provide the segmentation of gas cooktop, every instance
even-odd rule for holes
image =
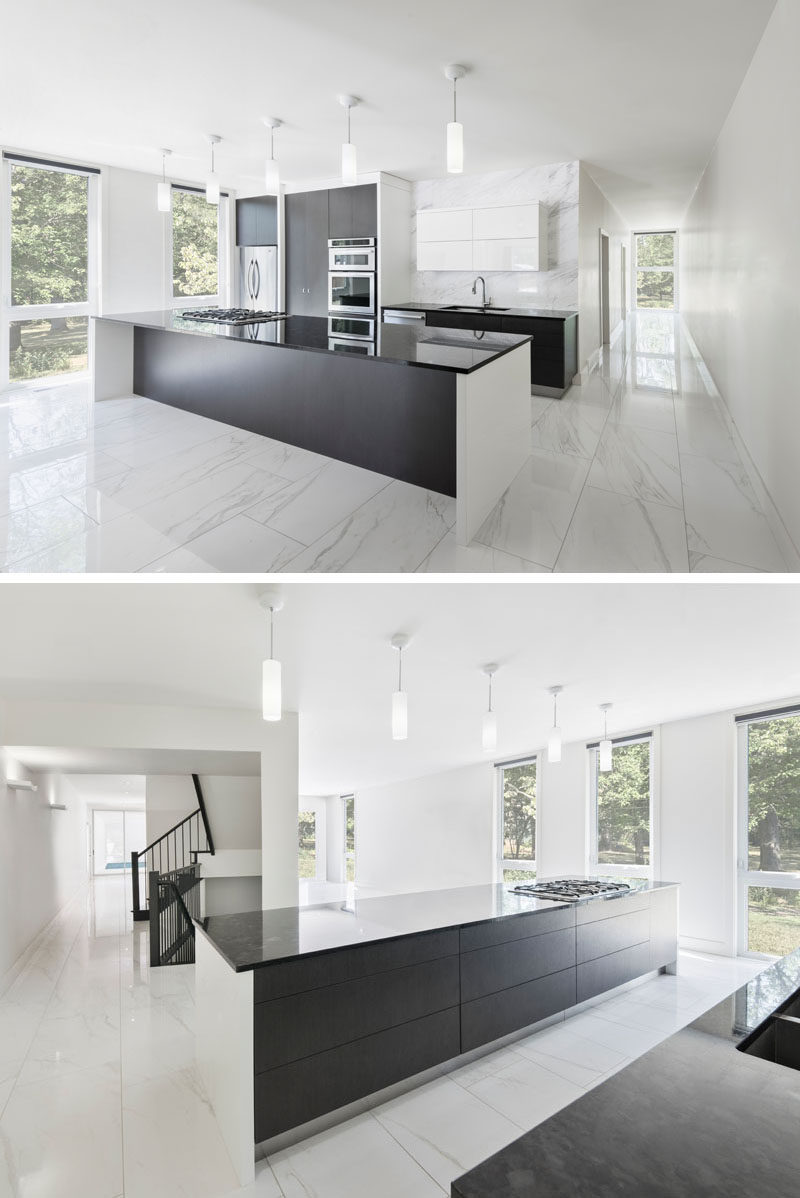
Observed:
[[[562,902],[577,902],[595,897],[622,894],[632,889],[627,883],[592,879],[558,879],[558,880],[519,884],[511,889],[511,893]]]
[[[285,318],[285,313],[259,310],[252,310],[237,308],[224,309],[220,308],[189,309],[180,313],[183,318],[191,320],[224,324],[241,325],[271,321]]]

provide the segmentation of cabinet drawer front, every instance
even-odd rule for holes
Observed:
[[[538,936],[551,932],[575,927],[575,911],[573,907],[563,906],[472,925],[461,926],[461,951],[463,952],[525,938]]]
[[[538,238],[526,238],[510,240],[477,240],[473,242],[472,269],[492,271],[538,271],[540,267],[540,247]]]
[[[573,1006],[576,1001],[576,969],[572,968],[463,1004],[461,1008],[461,1051],[466,1052]]]
[[[255,1005],[254,1013],[254,1060],[256,1074],[315,1054],[456,1005],[459,1001],[459,958],[452,956]]]
[[[597,899],[578,906],[577,917],[578,925],[600,921],[605,919],[614,918],[634,911],[649,910],[650,904],[650,894],[647,890],[609,899]]]
[[[439,242],[419,242],[417,249],[417,269],[421,271],[446,270],[472,270],[473,253],[471,241],[455,241]]]
[[[543,386],[564,389],[569,385],[569,380],[566,375],[563,363],[539,359],[534,350],[532,361],[531,382]]]
[[[265,966],[254,971],[254,999],[257,1003],[382,972],[458,954],[459,950],[459,929],[450,929],[383,941],[373,944],[337,950],[312,957]]]
[[[458,1006],[436,1014],[261,1074],[255,1077],[255,1141],[259,1142],[457,1056],[460,1048]]]
[[[576,964],[575,933],[572,928],[463,953],[461,957],[461,996],[464,1003],[572,967]]]
[[[561,320],[528,317],[506,316],[503,320],[503,332],[518,333],[524,335],[533,335],[536,347],[543,346],[554,348],[564,347],[564,324]]]
[[[539,204],[526,204],[474,209],[473,217],[474,236],[477,240],[490,239],[518,239],[539,238]]]
[[[441,211],[422,210],[417,212],[417,242],[428,242],[471,241],[473,236],[472,209],[453,209]]]
[[[650,929],[650,914],[648,909],[584,925],[579,925],[577,929],[577,960],[579,964],[648,941]]]
[[[581,1002],[598,995],[643,975],[651,970],[649,943],[645,943],[578,965],[577,970],[577,1001]]]

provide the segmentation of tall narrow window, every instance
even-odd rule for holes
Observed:
[[[315,810],[299,811],[298,818],[298,878],[314,879],[317,875],[317,819]]]
[[[800,710],[749,717],[739,721],[739,843],[740,951],[782,956],[800,947]]]
[[[533,757],[524,761],[502,766],[498,768],[499,792],[499,824],[498,835],[499,853],[498,872],[504,882],[531,880],[536,876],[536,808],[537,758]]]
[[[353,795],[343,796],[345,862],[345,879],[349,882],[355,881],[355,800]]]
[[[223,196],[218,205],[208,203],[201,192],[175,187],[172,193],[172,242],[171,265],[173,302],[183,303],[187,300],[218,300],[224,292],[225,258],[225,233],[227,217],[227,199]]]
[[[658,309],[677,310],[677,284],[676,280],[677,232],[662,232],[638,233],[634,234],[636,262],[636,306],[640,309]]]
[[[590,872],[635,876],[650,874],[652,867],[652,737],[648,736],[614,741],[612,751],[612,770],[600,771],[599,746],[590,744],[590,793],[591,825]]]
[[[78,374],[88,371],[88,319],[95,307],[95,223],[97,171],[90,169],[7,157],[4,163],[11,249],[3,268],[2,293],[2,361],[0,365],[0,387]]]

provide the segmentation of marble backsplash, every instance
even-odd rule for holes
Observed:
[[[495,304],[574,310],[578,309],[578,205],[579,163],[575,161],[522,169],[418,181],[414,186],[412,201],[412,253],[416,256],[416,211],[427,208],[476,207],[539,201],[548,208],[548,270],[536,272],[490,272],[486,274],[487,294]],[[413,301],[436,303],[467,303],[471,301],[472,272],[420,272],[415,270]]]

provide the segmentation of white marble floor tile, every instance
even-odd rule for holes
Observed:
[[[22,559],[51,548],[78,534],[83,533],[96,526],[85,514],[63,497],[56,497],[29,508],[20,509],[0,519],[0,569],[7,569]]]
[[[555,401],[546,397],[533,395],[531,398],[531,426],[535,425],[550,408]]]
[[[269,1162],[286,1198],[377,1198],[439,1198],[445,1192],[399,1144],[371,1114],[365,1114],[329,1131],[270,1157]]]
[[[665,1037],[671,1035],[693,1019],[694,1015],[638,1001],[632,996],[624,995],[597,1006],[595,1013],[599,1017],[626,1027],[639,1028],[660,1033]]]
[[[86,452],[67,456],[60,453],[55,460],[3,474],[0,464],[0,516],[22,508],[31,507],[45,500],[64,495],[81,487],[125,471],[125,465],[99,451],[94,453]]]
[[[259,437],[248,457],[248,461],[271,473],[290,481],[295,481],[317,472],[332,460],[326,456],[303,449],[265,437]]]
[[[683,513],[677,509],[593,488],[587,486],[577,507],[555,566],[556,572],[688,572],[688,554]]]
[[[374,1111],[375,1118],[447,1193],[454,1179],[518,1137],[519,1127],[485,1104],[467,1089],[445,1077],[429,1083],[395,1100],[382,1105]]]
[[[252,1184],[245,1187],[237,1187],[224,1195],[220,1195],[220,1198],[284,1198],[283,1193],[275,1177],[273,1170],[266,1160],[256,1161],[255,1172],[255,1180]]]
[[[591,459],[595,452],[607,418],[607,409],[590,403],[585,404],[568,397],[554,403],[532,429],[532,450],[571,455]]]
[[[519,1055],[517,1051],[517,1042],[513,1046],[498,1049],[479,1057],[474,1061],[453,1070],[446,1075],[459,1085],[468,1088],[481,1080],[493,1076],[507,1067],[517,1062]]]
[[[0,1120],[0,1193],[27,1198],[116,1198],[123,1190],[119,1067],[107,1067],[102,1069],[86,1069],[58,1078],[14,1088]]]
[[[19,1085],[63,1077],[78,1070],[118,1064],[120,1055],[120,1022],[117,1002],[116,1008],[107,1008],[100,1012],[84,1012],[57,1017],[46,1016],[40,1023],[19,1075]]]
[[[570,1029],[574,1034],[592,1042],[616,1051],[627,1057],[635,1058],[648,1051],[664,1039],[667,1033],[649,1028],[633,1027],[602,1018],[599,1014],[592,1011],[581,1013],[572,1017],[568,1021]]]
[[[677,438],[673,434],[609,422],[605,428],[587,479],[588,486],[682,509],[683,500]]]
[[[394,480],[282,569],[289,573],[301,571],[324,572],[414,572],[455,523],[455,500]]]
[[[176,574],[185,573],[215,573],[220,572],[204,559],[200,558],[188,549],[181,547],[143,566],[137,568],[137,572],[146,573]]]
[[[607,387],[602,378],[597,372],[593,372],[583,383],[572,385],[561,400],[555,401],[557,403],[563,403],[567,401],[574,401],[584,405],[596,406],[608,412],[612,405],[613,399]]]
[[[583,1088],[566,1080],[527,1057],[520,1055],[518,1059],[494,1075],[481,1079],[469,1087],[469,1092],[504,1116],[521,1129],[528,1130],[581,1096],[584,1092]]]
[[[478,542],[550,568],[554,564],[585,483],[591,462],[580,457],[534,452],[476,535]]]
[[[217,571],[230,572],[278,572],[291,561],[304,549],[303,545],[279,532],[260,523],[246,515],[239,515],[190,541],[183,548],[183,552],[196,555],[199,560],[207,562]]]
[[[321,469],[271,492],[267,498],[251,507],[248,513],[249,517],[280,532],[305,546],[312,545],[368,500],[389,485],[392,480],[383,475],[338,461],[331,461]]]
[[[61,543],[15,562],[7,568],[9,572],[36,573],[49,572],[66,573],[119,572],[137,571],[177,550],[176,542],[148,524],[135,512],[98,526],[87,520],[87,530],[71,537]]]
[[[195,1060],[195,1040],[193,1006],[186,1007],[179,1003],[163,999],[145,1006],[127,1006],[122,1017],[118,1047],[121,1042],[122,1081],[127,1086],[158,1079],[165,1074],[179,1072],[193,1068]]]
[[[784,571],[786,566],[743,467],[739,462],[715,461],[682,453],[681,461],[689,547],[693,552],[772,571]]]
[[[674,358],[655,356],[644,356],[636,354],[628,360],[624,380],[631,386],[645,391],[650,390],[654,396],[671,396],[675,393],[677,378]]]
[[[757,573],[764,572],[760,568],[730,562],[691,550],[689,554],[690,570],[695,573]]]
[[[681,455],[692,455],[714,460],[740,464],[739,455],[722,417],[713,409],[702,409],[686,404],[682,399],[675,399],[675,406],[677,434]]]
[[[674,402],[671,396],[658,395],[623,387],[615,399],[610,412],[609,423],[625,425],[676,435]]]
[[[437,572],[480,573],[550,573],[548,568],[476,542],[467,547],[458,545],[455,532],[451,530],[442,539],[432,552],[417,569],[417,572],[433,573]]]
[[[589,1041],[575,1033],[571,1028],[571,1020],[544,1030],[514,1043],[515,1052],[525,1056],[570,1082],[581,1087],[588,1087],[613,1068],[620,1067],[629,1060],[625,1054],[607,1046]]]

